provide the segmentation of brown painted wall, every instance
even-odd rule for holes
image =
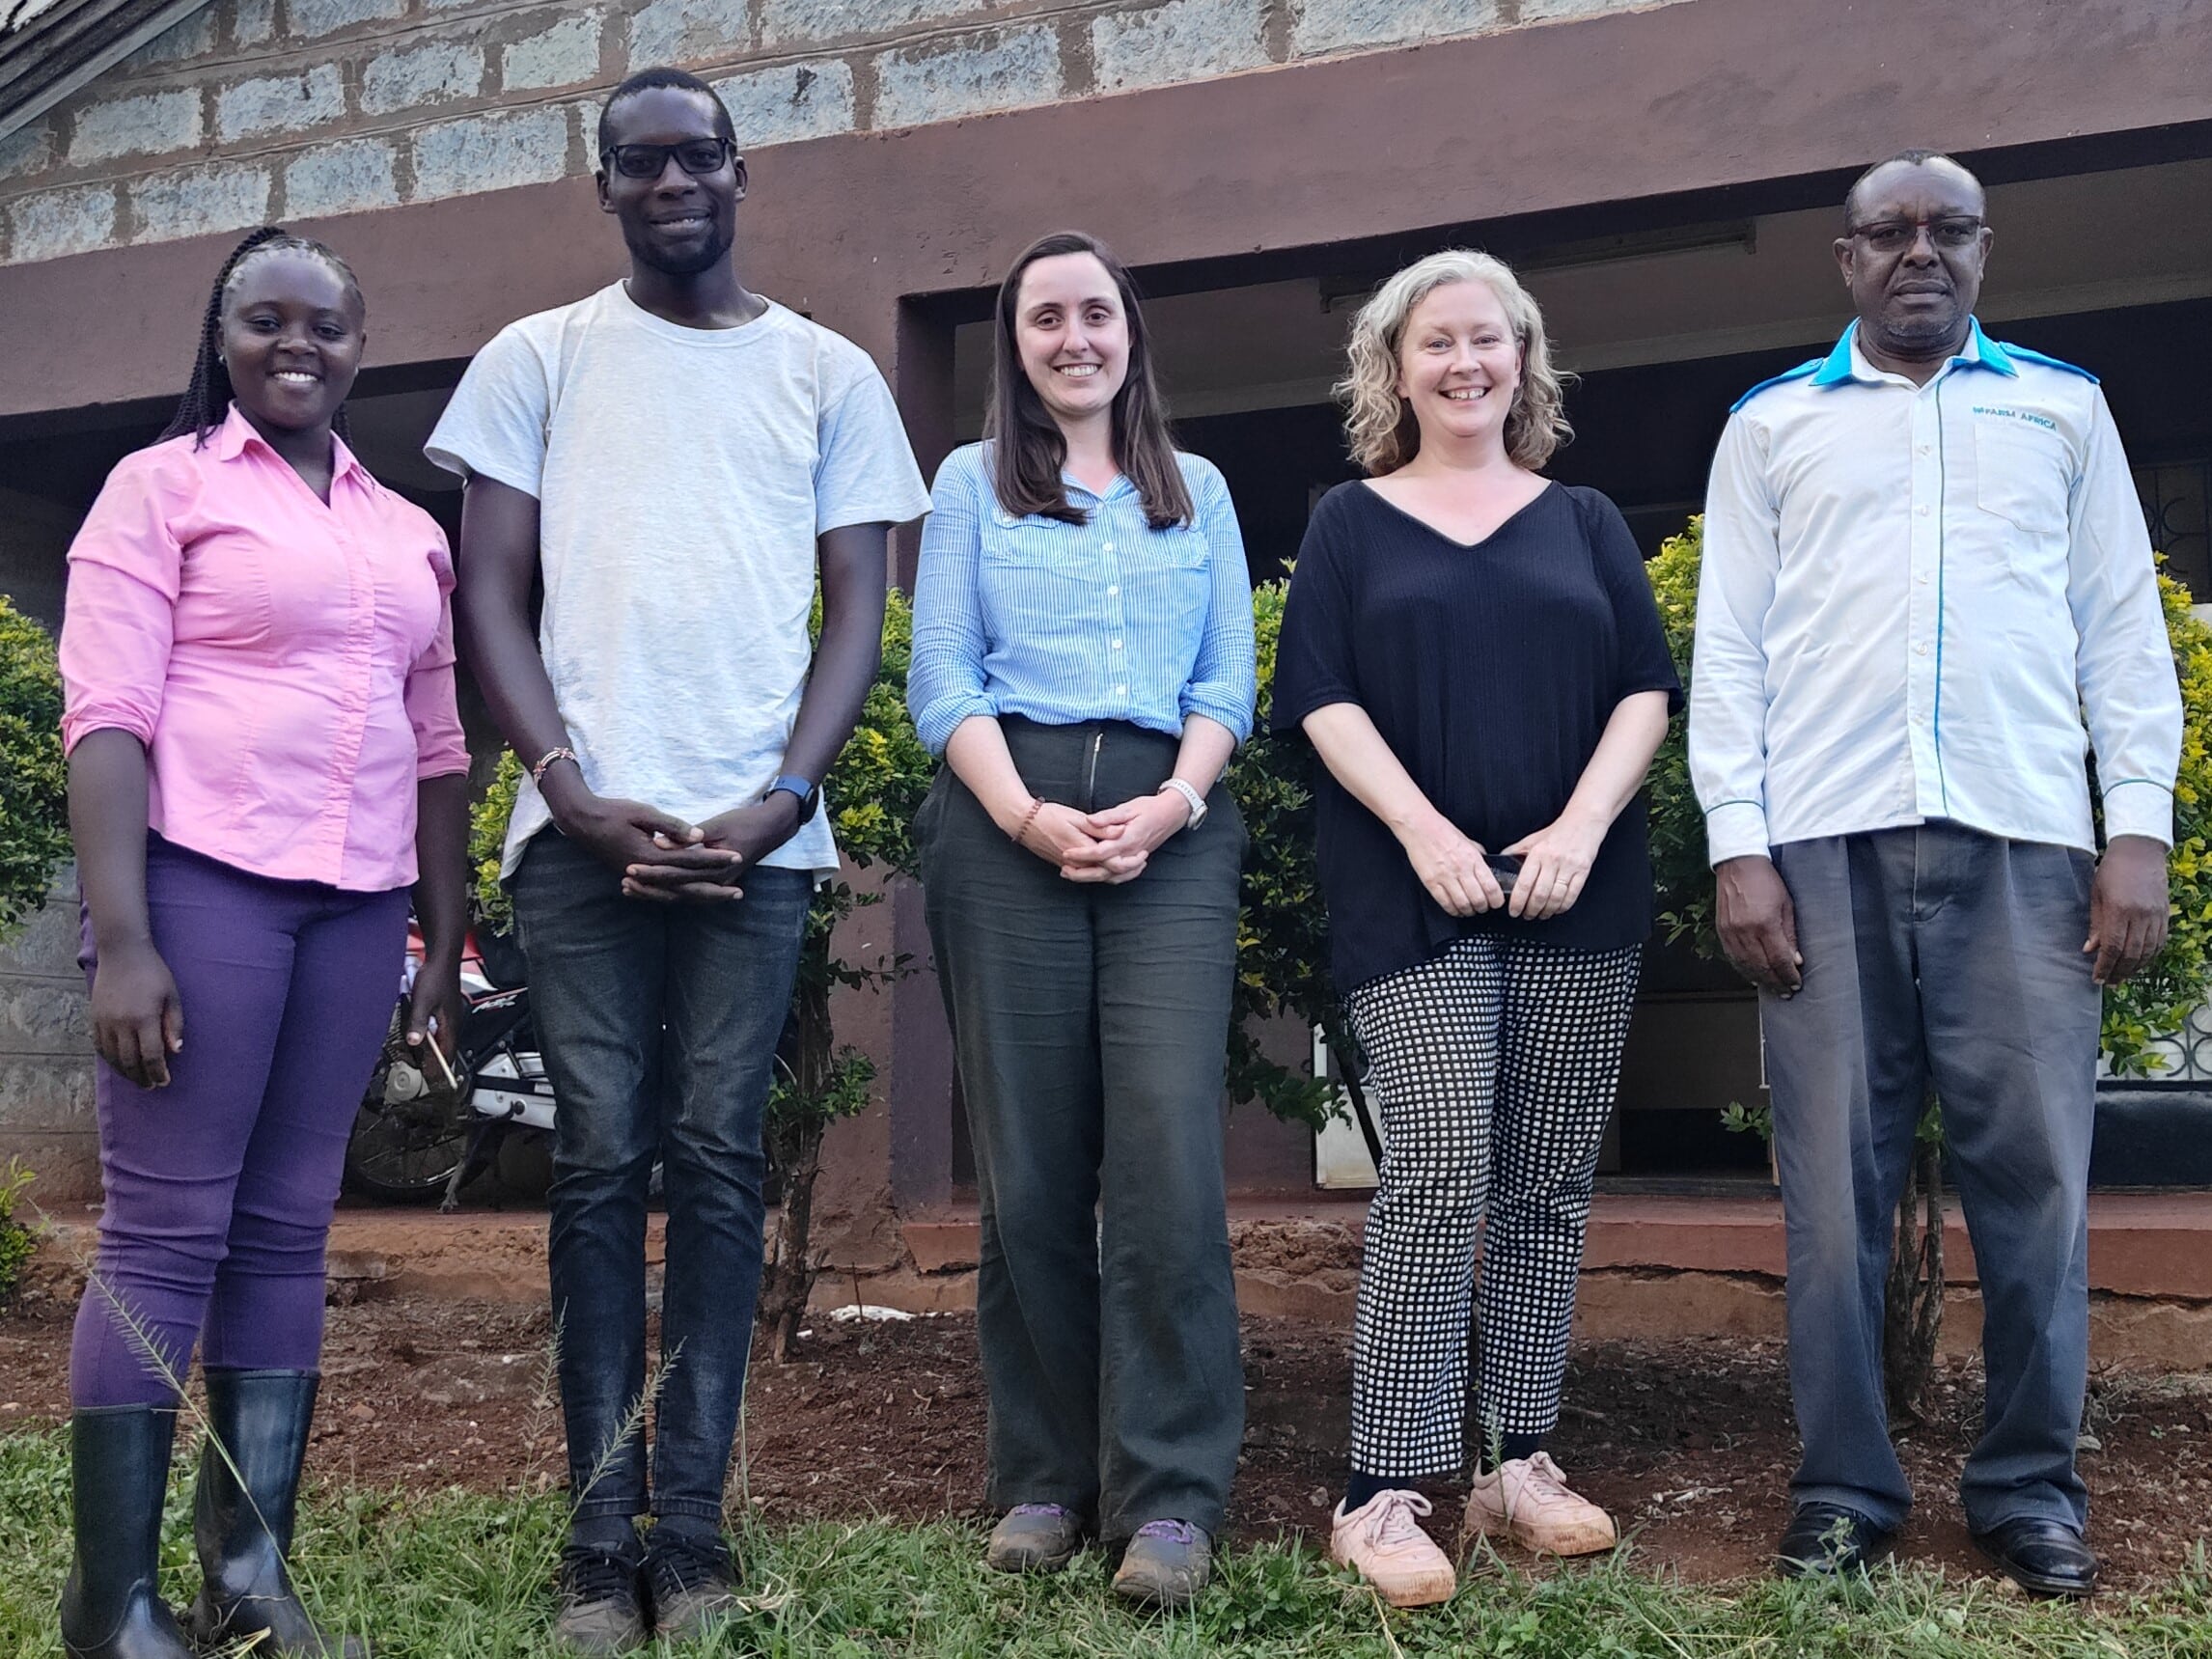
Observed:
[[[1996,8],[1977,0],[1702,0],[1678,6],[879,134],[843,135],[763,152],[745,223],[745,269],[752,282],[852,335],[889,365],[895,356],[898,297],[985,285],[1027,236],[1074,217],[1143,265],[1295,247],[1555,208],[1847,169],[1910,142],[1981,151],[2212,119],[2212,36],[2193,0],[2053,0]],[[343,245],[361,272],[376,319],[373,359],[384,365],[465,356],[514,315],[568,300],[620,270],[620,241],[596,219],[586,183],[569,180],[334,220],[315,227]],[[168,394],[223,237],[100,252],[0,270],[0,416]]]

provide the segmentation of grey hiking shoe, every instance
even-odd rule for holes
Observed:
[[[1142,1605],[1175,1609],[1189,1604],[1204,1587],[1210,1575],[1210,1540],[1203,1531],[1180,1520],[1165,1519],[1145,1523],[1130,1540],[1111,1586],[1117,1594]]]
[[[709,1624],[736,1610],[738,1577],[730,1546],[721,1536],[705,1537],[656,1526],[646,1544],[645,1576],[650,1595],[655,1632],[668,1641],[686,1641],[702,1635]]]
[[[1083,1534],[1080,1518],[1064,1507],[1046,1504],[1018,1505],[998,1522],[989,1539],[985,1561],[992,1569],[1007,1572],[1054,1572],[1064,1568],[1082,1547]]]
[[[553,1633],[555,1649],[565,1654],[596,1656],[630,1652],[645,1646],[650,1639],[640,1591],[643,1544],[634,1542],[617,1549],[570,1544],[562,1550],[558,1581],[560,1603]]]

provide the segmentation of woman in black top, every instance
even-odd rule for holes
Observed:
[[[1332,924],[1333,962],[1384,1120],[1386,1154],[1367,1230],[1355,1335],[1351,1479],[1334,1525],[1333,1551],[1399,1606],[1450,1596],[1452,1566],[1417,1524],[1429,1507],[1409,1482],[1459,1468],[1476,1240],[1488,1198],[1477,1399],[1488,1456],[1470,1496],[1467,1527],[1564,1555],[1609,1549],[1616,1535],[1607,1514],[1571,1491],[1540,1443],[1555,1422],[1598,1145],[1614,1095],[1652,900],[1642,814],[1630,810],[1679,691],[1637,549],[1618,511],[1602,494],[1552,484],[1536,472],[1568,432],[1536,306],[1504,264],[1457,250],[1430,257],[1389,280],[1357,318],[1350,346],[1348,438],[1369,479],[1336,488],[1315,509],[1291,583],[1273,698],[1277,729],[1305,731],[1328,769],[1317,788],[1319,871]]]

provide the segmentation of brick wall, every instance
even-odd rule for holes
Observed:
[[[1272,65],[1539,24],[1673,0],[601,0],[594,4],[533,4],[526,0],[215,0],[54,110],[0,142],[0,264],[550,180],[586,172],[599,97],[632,68],[672,61],[701,71],[724,93],[748,149],[847,131],[885,129],[1260,69]]]

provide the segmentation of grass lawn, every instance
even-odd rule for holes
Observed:
[[[1918,1659],[1955,1655],[2011,1659],[2205,1659],[2212,1654],[2212,1569],[2199,1555],[2193,1571],[2144,1596],[2101,1599],[2090,1612],[2030,1602],[1983,1580],[1965,1586],[1928,1571],[1885,1572],[1843,1590],[1758,1583],[1689,1588],[1641,1571],[1632,1549],[1609,1562],[1536,1576],[1487,1556],[1470,1566],[1454,1603],[1420,1614],[1394,1614],[1309,1550],[1260,1543],[1233,1550],[1196,1610],[1171,1618],[1132,1616],[1112,1603],[1103,1558],[1089,1553],[1061,1578],[1015,1580],[982,1570],[980,1534],[964,1526],[875,1523],[758,1530],[744,1539],[748,1610],[695,1654],[861,1656],[1325,1655],[1378,1659],[1419,1654],[1556,1659],[1630,1655],[1681,1659],[1738,1654],[1788,1659]],[[561,1512],[559,1498],[323,1488],[313,1495],[302,1541],[301,1577],[325,1622],[372,1635],[380,1659],[486,1659],[545,1653],[550,1580]],[[53,1601],[69,1561],[66,1438],[49,1430],[0,1439],[0,1655],[57,1654]],[[180,1455],[167,1522],[166,1590],[179,1605],[191,1596],[187,1489]]]

